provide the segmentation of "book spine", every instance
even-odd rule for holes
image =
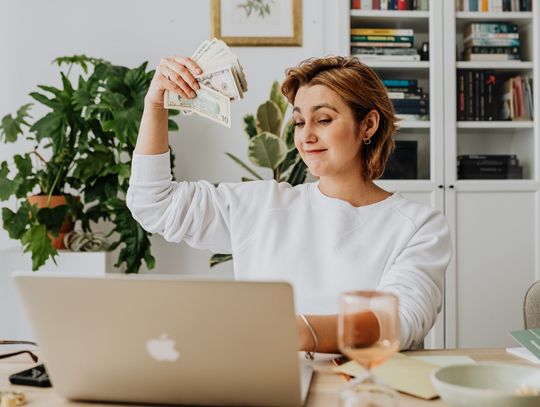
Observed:
[[[465,73],[462,69],[457,72],[458,78],[457,101],[457,121],[465,121]]]
[[[387,36],[365,35],[351,35],[350,42],[406,42],[413,43],[414,37],[412,36]]]
[[[414,36],[414,29],[402,29],[370,28],[353,28],[349,31],[351,35],[372,35],[395,36]]]
[[[397,0],[397,9],[400,10],[407,10],[407,1],[405,0]]]
[[[421,99],[393,99],[392,101],[394,106],[396,109],[405,108],[427,108],[429,104],[429,101]]]
[[[383,79],[382,81],[385,86],[388,87],[413,87],[411,86],[417,87],[418,85],[418,80],[416,79]]]
[[[350,45],[356,47],[379,47],[402,48],[412,48],[412,43],[406,42],[378,42],[358,41],[354,41],[350,43]]]

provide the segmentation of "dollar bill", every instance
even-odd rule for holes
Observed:
[[[237,100],[243,97],[243,93],[239,84],[233,68],[231,66],[219,69],[212,72],[206,72],[196,78],[200,83],[210,88],[227,96],[231,99]]]
[[[188,114],[192,112],[204,117],[212,120],[230,128],[231,119],[230,114],[230,101],[229,97],[213,90],[205,85],[201,84],[200,89],[196,90],[197,96],[191,99],[183,98],[179,95],[173,92],[166,91],[164,94],[164,104],[166,108],[180,110]]]

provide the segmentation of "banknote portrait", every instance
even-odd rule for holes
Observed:
[[[302,46],[302,0],[212,0],[211,4],[212,24],[212,32],[213,36],[220,38],[228,44],[235,46]]]

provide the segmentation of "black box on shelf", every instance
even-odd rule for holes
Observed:
[[[390,157],[385,169],[384,173],[381,179],[418,179],[418,142],[414,140],[409,141],[401,140],[396,140],[396,148]]]
[[[519,160],[515,154],[501,155],[461,155],[457,157],[457,171],[458,179],[523,179],[523,168],[519,164]]]

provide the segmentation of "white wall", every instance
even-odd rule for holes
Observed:
[[[153,69],[163,55],[179,54],[190,55],[202,41],[210,37],[210,0],[45,0],[0,0],[0,117],[13,112],[21,105],[32,100],[27,94],[36,89],[36,84],[58,85],[58,70],[50,62],[58,56],[82,54],[106,59],[114,63],[134,67],[147,60]],[[230,130],[212,122],[195,116],[180,119],[180,132],[171,134],[171,145],[176,154],[176,177],[184,180],[237,181],[245,173],[226,157],[225,151],[246,159],[247,140],[242,129],[242,118],[244,114],[253,112],[267,97],[270,85],[275,80],[281,80],[285,69],[308,57],[325,55],[335,49],[334,0],[303,0],[303,47],[234,47],[245,69],[249,87],[245,99],[232,105],[232,126]],[[155,272],[210,273],[208,262],[211,253],[195,251],[184,244],[170,244],[155,235],[152,248],[157,261]],[[25,151],[23,142],[15,145],[0,144],[0,162],[10,157],[15,153]],[[19,245],[17,241],[10,240],[6,232],[0,228],[0,250]],[[230,264],[218,266],[212,273],[229,276],[233,270]],[[13,208],[13,202],[7,204]]]

